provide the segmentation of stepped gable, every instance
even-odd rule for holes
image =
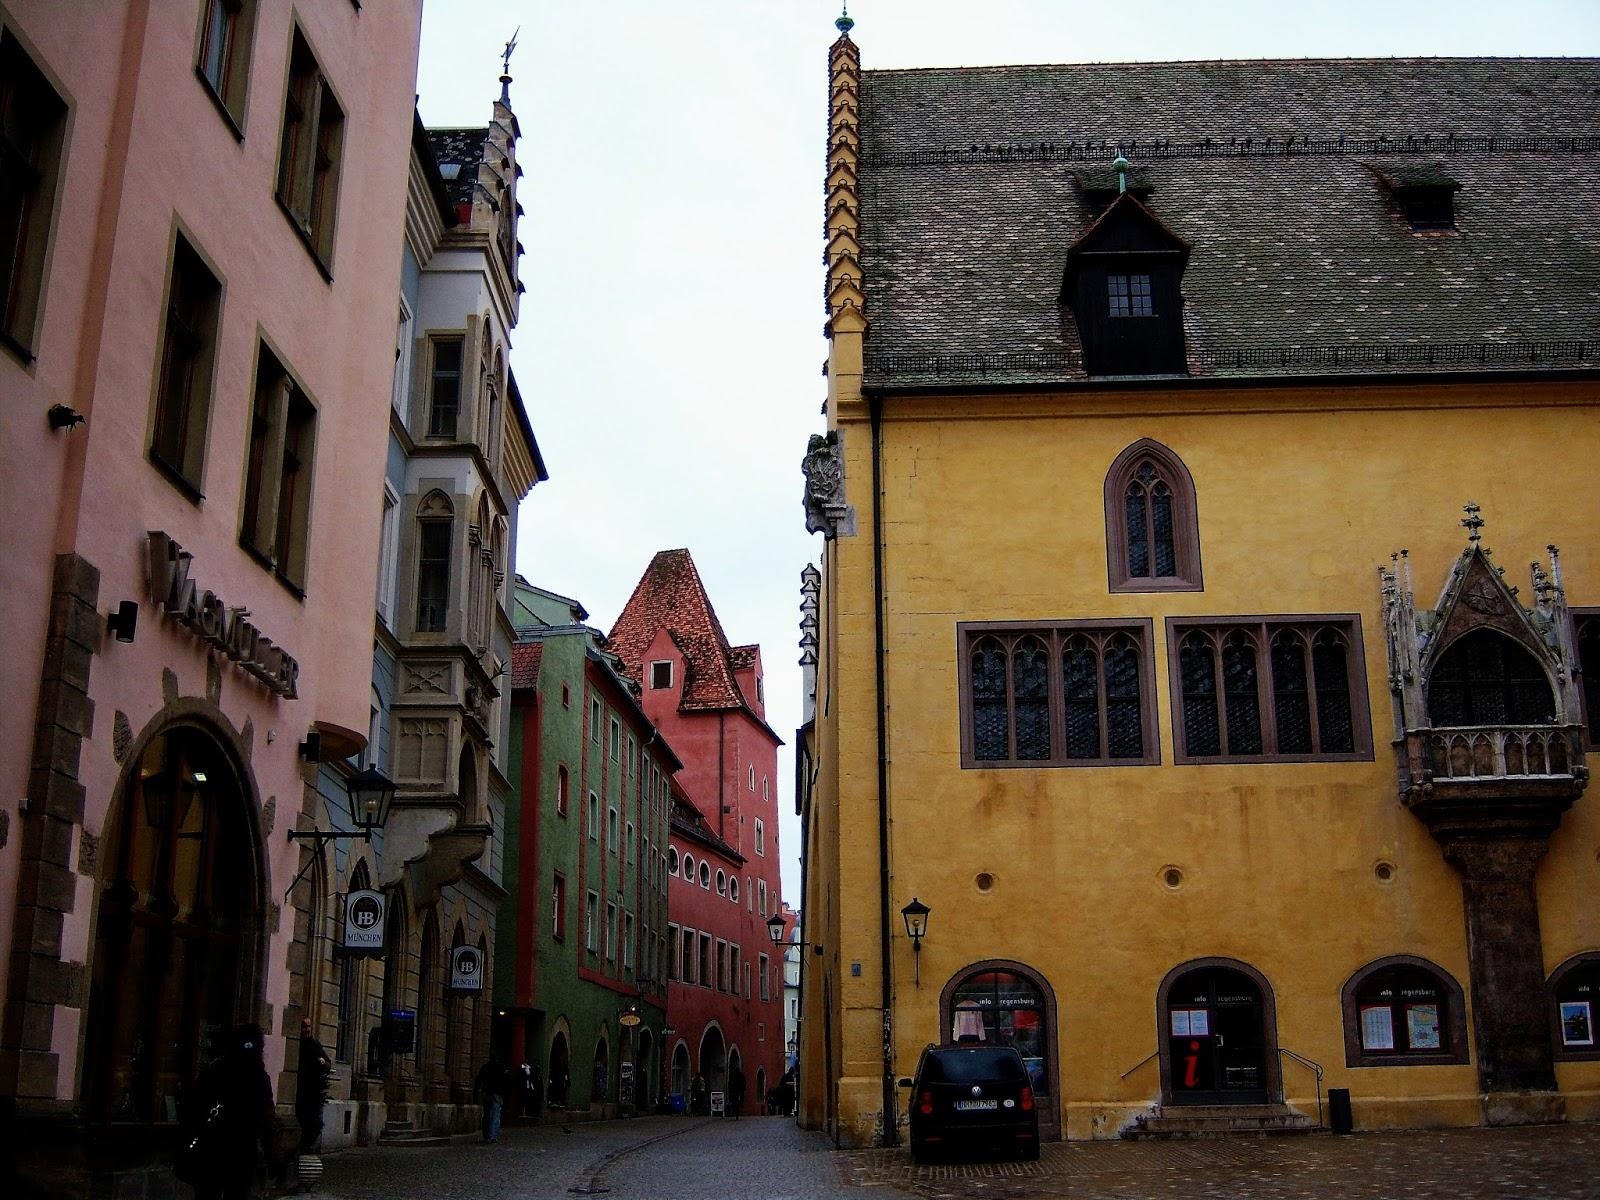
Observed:
[[[667,629],[685,657],[681,711],[748,708],[735,679],[733,652],[687,548],[656,553],[608,636],[607,648],[618,655],[633,678],[643,680],[643,656],[659,630]]]
[[[890,387],[1075,383],[1088,379],[1074,322],[1057,304],[1068,250],[1097,217],[1119,148],[1130,162],[1129,187],[1154,215],[1193,248],[1182,283],[1189,377],[1282,377],[1410,372],[1588,370],[1600,364],[1600,314],[1591,297],[1600,265],[1600,59],[1411,59],[1097,64],[865,71],[862,84],[860,196],[863,289],[874,324],[865,368],[868,385]],[[1404,191],[1440,187],[1453,195],[1454,227],[1420,227],[1407,219]]]
[[[537,687],[543,648],[543,642],[521,643],[512,645],[512,660],[511,685],[513,690],[530,689]]]

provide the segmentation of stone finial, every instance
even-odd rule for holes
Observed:
[[[1475,548],[1481,542],[1481,530],[1486,523],[1480,514],[1480,507],[1476,503],[1470,502],[1463,506],[1463,511],[1467,514],[1459,523],[1468,530],[1469,540]]]
[[[841,14],[834,23],[842,36],[848,36],[855,23],[848,13],[848,2],[844,1]]]

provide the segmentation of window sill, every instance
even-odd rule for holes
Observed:
[[[31,367],[36,360],[31,351],[8,332],[0,329],[0,345],[17,358],[24,367]]]
[[[170,464],[152,448],[147,455],[148,460],[177,490],[198,507],[204,501],[204,494],[199,487],[180,471]]]
[[[1174,765],[1187,766],[1312,764],[1319,763],[1361,763],[1374,761],[1372,752],[1357,751],[1349,753],[1333,754],[1255,755],[1191,756],[1181,753],[1174,753]]]
[[[1127,577],[1120,579],[1109,579],[1107,588],[1112,594],[1143,593],[1201,592],[1205,589],[1201,580],[1181,577],[1167,577],[1156,579]]]
[[[195,69],[195,75],[199,80],[205,93],[210,99],[237,141],[242,143],[245,138],[242,117],[236,117],[227,104],[215,89],[211,81],[197,65]]]
[[[325,262],[312,237],[289,206],[285,202],[280,194],[275,193],[275,199],[280,211],[303,245],[326,283],[333,284],[333,277],[329,264]]]
[[[1449,1052],[1433,1052],[1414,1054],[1393,1053],[1364,1053],[1346,1063],[1348,1068],[1410,1067],[1470,1065],[1468,1055]]]

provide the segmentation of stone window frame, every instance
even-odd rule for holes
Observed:
[[[202,4],[198,30],[195,73],[223,119],[238,140],[243,141],[249,89],[249,79],[257,12],[257,0],[207,0]]]
[[[598,843],[600,839],[600,804],[598,792],[590,790],[588,794],[588,840]]]
[[[34,361],[35,339],[49,273],[47,267],[58,207],[57,202],[66,130],[74,107],[69,97],[42,64],[42,60],[9,22],[0,19],[0,75],[7,83],[0,87],[0,129],[16,127],[10,118],[15,110],[32,134],[26,146],[10,144],[0,132],[0,162],[6,163],[4,186],[21,192],[15,236],[16,255],[7,263],[0,279],[0,343],[26,366]],[[0,232],[0,237],[10,237],[10,230]]]
[[[250,429],[247,439],[239,527],[239,544],[258,563],[302,599],[306,590],[319,409],[282,356],[264,337],[258,340]]]
[[[764,819],[757,817],[754,822],[754,847],[756,855],[764,857],[766,846]]]
[[[416,549],[414,571],[413,603],[410,607],[414,635],[448,635],[451,621],[452,595],[455,585],[455,503],[440,487],[431,489],[418,500],[412,517]],[[444,555],[424,555],[424,533],[437,532],[441,527],[444,532]],[[431,608],[425,622],[424,599],[433,600],[437,596],[439,615],[433,617]],[[425,570],[437,575],[437,580],[430,576],[431,587],[425,597],[423,584]]]
[[[557,815],[564,818],[569,817],[570,783],[570,772],[565,764],[558,764],[556,802],[555,806]]]
[[[681,947],[680,942],[681,928],[678,923],[669,921],[667,927],[667,945],[665,966],[668,982],[679,981],[681,966]]]
[[[1153,621],[1149,618],[1089,618],[1031,622],[1002,621],[957,623],[959,727],[962,769],[1004,769],[1156,766],[1161,764],[1159,713],[1154,660]],[[1140,718],[1144,753],[1141,757],[1079,759],[1066,757],[1060,657],[1067,638],[1078,634],[1103,635],[1127,634],[1140,652]],[[1030,635],[1043,641],[1049,660],[1049,702],[1052,756],[1042,759],[978,759],[976,752],[971,670],[972,652],[982,640],[990,635],[1012,643]],[[1008,705],[1013,704],[1008,667]],[[1104,685],[1100,689],[1103,713]]]
[[[1360,613],[1322,613],[1233,616],[1168,616],[1165,620],[1174,763],[1184,765],[1337,762],[1371,762],[1374,758],[1371,711]],[[1343,626],[1346,648],[1346,674],[1353,734],[1353,749],[1348,752],[1280,753],[1276,751],[1276,720],[1271,687],[1271,637],[1284,627]],[[1203,756],[1188,754],[1185,739],[1180,643],[1186,635],[1197,630],[1214,634],[1233,629],[1246,629],[1258,641],[1257,694],[1263,753]],[[1220,690],[1218,696],[1219,723],[1226,727],[1226,710]]]
[[[669,877],[678,875],[680,859],[678,848],[669,845],[668,850],[664,856],[666,863],[666,873]]]
[[[1108,588],[1111,593],[1204,591],[1196,489],[1192,476],[1183,460],[1167,446],[1148,437],[1133,442],[1119,453],[1108,468],[1103,488]],[[1140,467],[1148,460],[1155,468],[1158,478],[1167,486],[1172,498],[1173,535],[1176,572],[1171,576],[1132,576],[1128,569],[1128,536],[1126,493]]]
[[[584,946],[586,952],[593,954],[598,952],[599,893],[589,889],[585,897],[585,913]]]
[[[218,356],[217,350],[226,285],[213,260],[200,247],[196,238],[180,223],[174,222],[159,315],[158,354],[153,375],[150,419],[146,455],[151,464],[186,497],[197,504],[203,499],[211,412]],[[192,311],[180,312],[179,285],[184,278],[193,294],[189,302]],[[180,386],[173,381],[181,354],[184,380]]]
[[[1580,665],[1583,669],[1579,679],[1580,713],[1583,719],[1585,747],[1591,752],[1600,752],[1600,606],[1573,606],[1570,610],[1573,626],[1573,643],[1580,656]],[[1594,631],[1588,642],[1594,648],[1587,662],[1584,656],[1585,643],[1584,634],[1590,630]]]
[[[698,883],[701,889],[709,891],[712,883],[712,875],[708,860],[703,857],[698,862]]]
[[[551,936],[554,941],[564,942],[566,931],[566,916],[565,912],[566,896],[566,877],[564,872],[558,870],[553,872],[552,881],[552,903]]]
[[[1600,950],[1588,950],[1572,954],[1552,971],[1547,981],[1547,1008],[1550,1016],[1552,1048],[1555,1060],[1561,1062],[1585,1062],[1600,1061],[1600,1004],[1590,1007],[1591,1030],[1596,1039],[1596,1044],[1588,1047],[1567,1047],[1563,1043],[1558,997],[1558,991],[1565,978],[1575,970],[1593,968],[1600,972]]]
[[[715,888],[717,895],[726,897],[727,891],[727,874],[725,870],[719,867],[716,872],[715,877]]]
[[[298,19],[292,23],[274,194],[279,206],[328,283],[332,281],[333,246],[341,178],[341,164],[347,109],[340,101]]]
[[[1346,1066],[1351,1068],[1465,1065],[1470,1063],[1464,991],[1453,975],[1432,961],[1416,955],[1396,954],[1372,960],[1352,974],[1342,987],[1340,997]],[[1446,1009],[1442,1023],[1444,1046],[1438,1051],[1370,1051],[1362,1048],[1361,1037],[1359,992],[1368,979],[1380,972],[1398,967],[1414,969],[1431,975],[1445,995]]]

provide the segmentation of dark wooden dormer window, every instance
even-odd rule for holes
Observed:
[[[1059,302],[1075,323],[1087,372],[1091,375],[1157,375],[1186,373],[1181,283],[1189,251],[1189,245],[1168,228],[1131,192],[1121,193],[1069,250]]]

